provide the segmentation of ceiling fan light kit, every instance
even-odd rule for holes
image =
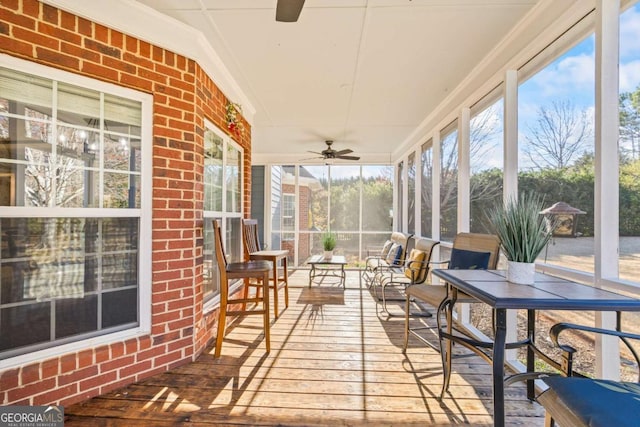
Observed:
[[[326,149],[320,152],[309,151],[310,153],[319,155],[320,156],[308,159],[302,159],[304,160],[319,159],[323,159],[326,165],[333,164],[335,159],[348,160],[358,160],[361,158],[358,156],[353,156],[347,155],[354,151],[350,149],[345,149],[338,151],[332,148],[333,140],[326,140],[325,143],[328,147]]]

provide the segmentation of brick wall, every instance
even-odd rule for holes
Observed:
[[[0,0],[0,52],[24,59],[152,94],[153,98],[153,183],[152,330],[151,335],[60,356],[0,372],[0,404],[71,404],[111,390],[193,360],[212,338],[217,313],[203,314],[202,258],[203,236],[203,135],[205,117],[222,129],[226,129],[225,108],[228,100],[196,62],[170,51],[34,0]],[[250,212],[251,158],[251,128],[244,121],[244,133],[231,135],[244,149],[245,216]]]

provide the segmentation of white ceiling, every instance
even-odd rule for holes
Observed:
[[[141,3],[199,30],[213,47],[256,111],[252,125],[253,160],[293,162],[310,156],[308,151],[322,151],[325,139],[335,139],[334,149],[350,148],[365,161],[389,161],[416,128],[512,29],[535,4],[537,0],[307,0],[298,21],[294,23],[275,22],[275,0],[137,0]]]

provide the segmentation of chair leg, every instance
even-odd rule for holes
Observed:
[[[288,264],[287,259],[285,256],[283,259],[283,263],[284,277],[283,275],[285,285],[284,287],[285,303],[285,307],[288,308],[289,306],[289,298],[288,277]]]
[[[226,301],[221,301],[219,311],[218,321],[218,325],[215,350],[214,355],[215,359],[216,358],[220,357],[221,352],[222,342],[224,338],[226,325],[226,305],[227,307]]]
[[[264,331],[266,350],[268,354],[270,351],[270,330],[269,307],[269,294],[268,290],[269,282],[269,273],[268,271],[264,273],[262,280],[263,285],[267,284],[266,285],[264,291],[264,296],[263,303],[264,311],[263,315]],[[277,285],[276,288],[277,291]]]
[[[409,333],[409,329],[410,313],[409,315],[410,307],[410,298],[407,294],[406,298],[405,307],[405,328],[404,332],[403,353],[406,353],[408,345]]]
[[[452,325],[452,315],[449,301],[446,299],[440,303],[436,311],[436,318],[438,331],[438,337],[440,345],[440,351],[443,367],[443,384],[441,392],[441,399],[443,399],[449,387],[450,381],[452,358],[452,341],[447,338],[446,346],[441,333],[442,329],[441,316],[442,311],[446,309],[446,317],[447,325]]]
[[[554,427],[555,425],[555,423],[552,417],[549,412],[546,412],[545,417],[545,422],[544,427]]]

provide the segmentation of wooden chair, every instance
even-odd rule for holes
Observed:
[[[214,357],[219,358],[225,333],[227,316],[256,315],[262,315],[266,348],[267,354],[270,350],[270,330],[268,285],[269,279],[270,263],[265,261],[254,261],[235,263],[227,263],[223,245],[220,226],[217,220],[213,220],[216,259],[220,274],[220,302],[217,335]],[[265,290],[253,298],[246,297],[229,299],[229,281],[235,279],[255,279]],[[255,303],[250,310],[246,308],[246,303]],[[242,309],[235,309],[235,305],[241,305]]]
[[[550,331],[550,337],[554,345],[562,351],[562,364],[563,376],[552,376],[543,379],[549,388],[538,397],[537,401],[545,407],[546,412],[545,427],[552,427],[557,422],[562,426],[605,426],[628,427],[640,425],[640,374],[636,382],[627,382],[604,380],[586,376],[582,373],[575,372],[573,368],[574,354],[578,351],[569,345],[559,343],[559,336],[564,331],[570,331],[581,336],[607,335],[616,336],[626,345],[634,359],[636,368],[640,365],[640,358],[637,351],[631,344],[630,340],[640,340],[640,335],[605,329],[565,323],[553,325]]]
[[[427,279],[430,267],[433,250],[440,242],[425,238],[417,238],[413,248],[406,259],[405,264],[399,267],[392,267],[387,270],[380,273],[378,280],[381,292],[382,308],[387,315],[394,316],[387,310],[387,304],[386,289],[389,287],[399,288],[403,291],[408,287],[414,285],[424,283]]]
[[[268,250],[263,249],[260,243],[258,227],[258,221],[254,219],[243,219],[243,243],[245,259],[267,261],[270,263],[272,272],[269,286],[273,291],[274,316],[276,319],[279,315],[279,301],[278,294],[280,289],[284,289],[284,295],[285,309],[289,304],[288,273],[288,259],[289,251],[280,249]],[[254,281],[249,281],[249,286],[258,286],[256,293],[259,296],[261,286]],[[248,287],[246,287],[244,297],[248,298]],[[280,264],[282,264],[282,276],[280,273]]]
[[[452,250],[452,255],[460,254],[460,259],[447,261],[443,264],[451,268],[465,269],[474,268],[495,269],[499,258],[500,242],[496,235],[472,233],[458,233],[454,239]],[[429,346],[439,351],[418,332],[421,330],[432,329],[426,326],[411,328],[409,320],[411,316],[410,307],[412,301],[427,303],[436,309],[436,315],[440,314],[442,308],[441,303],[447,295],[447,287],[444,285],[422,284],[408,287],[405,292],[406,296],[404,345],[403,352],[407,350],[409,334],[413,335]],[[477,301],[469,295],[459,292],[457,302],[472,302]],[[484,265],[478,266],[478,262]]]

